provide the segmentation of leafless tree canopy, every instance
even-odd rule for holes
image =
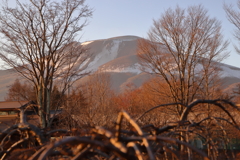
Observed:
[[[39,109],[42,121],[42,126],[44,127],[49,115],[49,108],[51,93],[53,87],[54,79],[59,78],[60,77],[65,84],[70,82],[74,77],[78,76],[79,70],[74,65],[81,60],[79,58],[86,59],[80,55],[84,50],[80,47],[69,47],[70,45],[74,45],[74,41],[78,33],[86,26],[88,17],[92,15],[92,10],[85,4],[85,0],[63,0],[59,1],[47,0],[31,0],[25,3],[16,0],[16,7],[14,8],[8,6],[7,1],[2,5],[0,16],[0,31],[1,35],[0,56],[3,61],[33,83],[37,91]]]
[[[224,4],[224,9],[227,15],[227,17],[230,22],[231,23],[235,26],[235,30],[234,35],[238,42],[240,42],[240,10],[239,12],[240,8],[240,1],[238,1],[237,6],[238,10],[234,10],[233,8],[235,8],[231,5]],[[239,47],[235,45],[235,48],[238,53],[240,53],[240,49]]]
[[[168,91],[173,102],[180,102],[186,105],[198,96],[199,99],[204,97],[199,97],[200,90],[205,92],[203,95],[208,99],[209,94],[208,89],[213,87],[213,84],[216,84],[218,69],[215,64],[225,58],[228,54],[226,51],[226,47],[228,46],[228,42],[223,40],[221,32],[221,23],[214,18],[209,17],[206,10],[201,6],[193,6],[189,7],[185,10],[177,6],[176,9],[169,9],[163,14],[159,20],[154,20],[153,25],[148,34],[148,40],[140,40],[138,54],[144,70],[148,72],[157,74],[161,77],[162,81],[166,82],[168,86]]]
[[[20,82],[19,79],[16,79],[14,83],[10,86],[6,97],[5,96],[5,101],[36,101],[36,94],[34,92],[34,88],[28,83],[27,82],[23,83]]]

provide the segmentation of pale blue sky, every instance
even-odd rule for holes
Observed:
[[[89,25],[84,29],[82,33],[82,37],[81,41],[86,41],[109,38],[119,36],[129,35],[133,35],[141,37],[146,37],[148,31],[152,25],[153,19],[157,19],[160,18],[161,14],[170,7],[174,8],[178,5],[183,8],[187,8],[188,6],[201,4],[208,10],[211,17],[215,17],[222,22],[223,33],[226,39],[234,43],[234,39],[232,35],[234,27],[227,21],[226,15],[223,9],[223,3],[226,2],[226,3],[236,5],[237,0],[86,0],[86,2],[90,7],[94,9],[93,17],[89,21]],[[230,52],[230,57],[223,62],[235,66],[240,67],[240,55],[237,54],[234,49],[231,42],[228,49]]]

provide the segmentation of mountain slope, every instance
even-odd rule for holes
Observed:
[[[139,60],[136,54],[137,50],[137,42],[141,37],[129,36],[124,36],[120,37],[116,37],[104,40],[99,40],[91,42],[83,45],[88,48],[89,48],[91,52],[95,54],[93,59],[94,59],[91,63],[90,68],[94,71],[98,70],[103,72],[107,72],[111,75],[113,88],[118,91],[123,90],[127,84],[132,83],[139,87],[143,82],[147,81],[150,77],[149,75],[141,71],[141,65],[139,64]],[[218,63],[221,69],[221,79],[226,91],[229,85],[235,86],[233,84],[240,82],[240,68],[225,64],[221,63]],[[96,41],[98,44],[96,48],[95,43]],[[105,63],[101,63],[103,59]],[[102,44],[101,48],[99,44]]]
[[[78,68],[84,66],[85,70],[83,72],[91,71],[93,73],[97,71],[101,72],[105,72],[109,73],[112,81],[112,88],[117,91],[122,91],[129,83],[133,83],[138,87],[143,83],[148,80],[151,76],[147,74],[142,72],[140,68],[139,60],[136,54],[138,41],[141,37],[131,36],[120,36],[122,37],[117,37],[106,39],[85,42],[83,43],[73,43],[74,47],[82,46],[87,49],[86,55],[90,55],[88,59],[82,65],[79,60]],[[221,63],[218,63],[222,70],[221,77],[224,84],[226,90],[231,84],[231,88],[236,84],[240,82],[240,68]],[[8,90],[7,86],[11,85],[17,77],[16,73],[11,70],[0,70],[0,100],[3,100]],[[77,84],[82,83],[88,79],[84,78],[78,81]]]
[[[85,71],[95,71],[99,69],[97,68],[115,59],[126,56],[135,55],[136,53],[137,45],[137,41],[140,37],[130,36],[123,36],[121,37],[117,37],[103,40],[99,40],[86,42],[78,45],[82,45],[88,50],[86,54],[90,55],[90,57],[86,64],[87,67]]]

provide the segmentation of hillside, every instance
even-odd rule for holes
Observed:
[[[74,43],[75,47],[80,45],[84,46],[87,50],[86,54],[91,55],[84,64],[79,64],[78,63],[79,67],[84,65],[85,69],[84,71],[90,71],[93,73],[97,71],[110,73],[112,82],[112,88],[118,92],[124,89],[127,84],[132,83],[136,85],[137,87],[150,78],[148,74],[142,72],[140,68],[141,68],[139,61],[136,55],[137,45],[138,41],[141,37],[131,36],[123,36],[121,37],[117,37],[106,39],[90,41],[82,43]],[[232,89],[235,84],[240,82],[240,68],[221,63],[218,63],[222,71],[221,76],[222,81],[226,90],[228,90],[228,86],[231,86]],[[13,70],[0,70],[0,101],[3,101],[8,89],[7,87],[11,85],[18,76],[16,74]],[[81,83],[85,78],[79,80],[77,84]]]

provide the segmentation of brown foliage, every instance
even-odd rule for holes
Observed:
[[[24,81],[24,83],[22,83],[18,80],[20,79],[16,79],[14,83],[10,86],[6,97],[5,96],[5,101],[32,101],[36,103],[37,103],[36,90],[31,84],[32,83],[28,83],[28,81]],[[51,96],[50,109],[52,110],[59,109],[63,104],[65,95],[64,95],[60,92],[58,87],[55,85],[54,85]]]
[[[14,83],[11,85],[9,89],[6,97],[5,98],[6,101],[32,101],[36,102],[36,95],[35,90],[33,86],[27,82],[26,81],[23,83],[20,82],[19,79],[16,79]]]
[[[164,94],[171,98],[173,102],[180,102],[187,105],[195,99],[199,98],[199,95],[205,99],[211,99],[210,95],[212,92],[208,89],[218,85],[217,78],[219,70],[215,63],[224,59],[229,54],[225,51],[228,44],[228,42],[223,40],[221,32],[221,23],[214,18],[209,17],[206,10],[200,5],[198,6],[191,6],[186,9],[183,9],[178,6],[174,9],[168,9],[158,20],[154,20],[153,25],[148,34],[148,40],[143,39],[139,41],[138,57],[140,59],[143,70],[159,76],[166,86],[166,89],[163,90]],[[182,111],[182,107],[178,109],[178,114],[181,115]]]

